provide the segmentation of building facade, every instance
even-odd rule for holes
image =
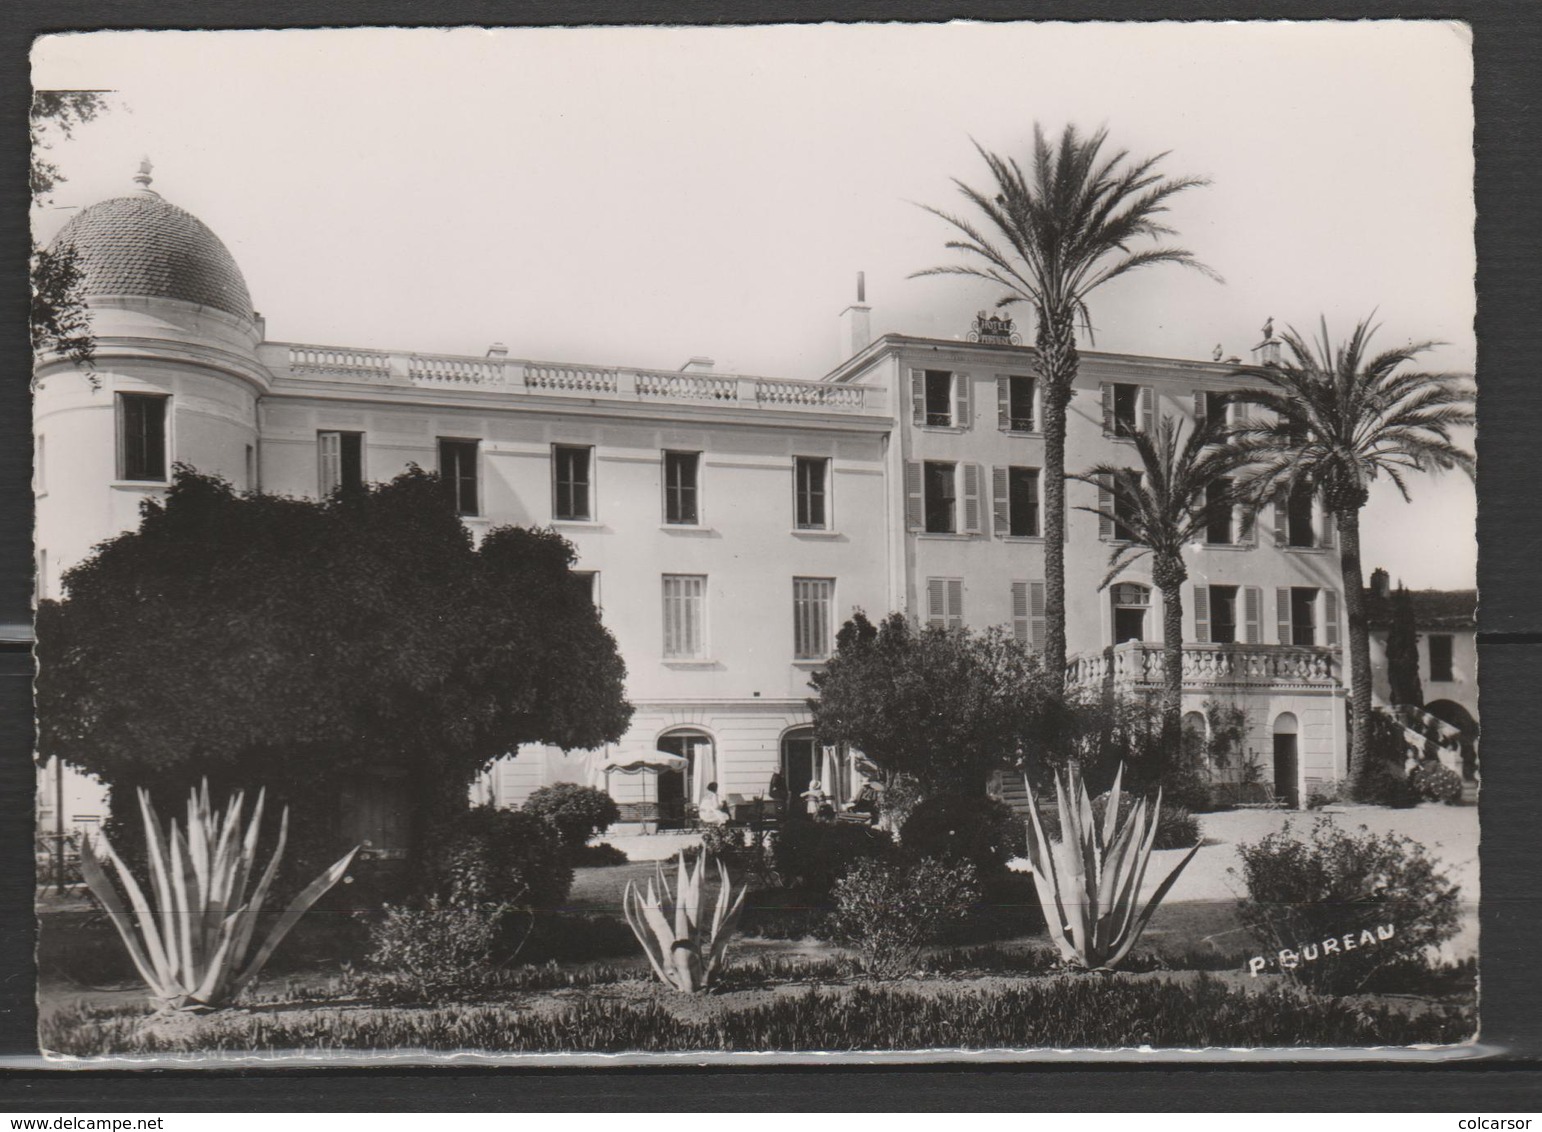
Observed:
[[[716,781],[721,795],[761,796],[779,771],[796,794],[814,777],[840,801],[859,785],[857,766],[841,752],[816,749],[808,722],[808,677],[832,651],[836,629],[854,611],[903,611],[929,624],[1005,627],[1031,646],[1043,636],[1041,435],[1031,351],[1011,344],[867,335],[868,309],[859,303],[842,315],[845,359],[820,381],[724,374],[700,357],[675,372],[517,359],[501,345],[467,356],[270,340],[230,252],[205,225],[155,194],[144,171],[137,192],[83,209],[57,238],[77,245],[97,341],[96,384],[61,358],[38,359],[35,406],[38,594],[60,597],[60,576],[101,541],[136,525],[141,500],[164,490],[176,462],[264,491],[319,498],[340,485],[389,479],[413,463],[442,473],[474,538],[497,524],[550,525],[571,541],[626,663],[634,723],[616,748],[600,752],[520,751],[476,786],[477,797],[514,805],[540,785],[568,780],[606,787],[636,820],[668,820]],[[1287,800],[1343,773],[1345,744],[1339,652],[1342,613],[1330,525],[1310,497],[1217,524],[1190,552],[1185,608],[1185,709],[1199,713],[1210,699],[1237,703],[1246,711],[1256,754]],[[1070,680],[1140,692],[1160,686],[1160,597],[1138,565],[1106,591],[1098,588],[1117,529],[1072,509],[1067,544]],[[1068,471],[1134,452],[1124,433],[1164,415],[1205,413],[1228,382],[1226,365],[1087,352],[1069,418]],[[661,752],[688,760],[686,772],[608,770]],[[1096,487],[1070,484],[1069,506],[1098,503]]]

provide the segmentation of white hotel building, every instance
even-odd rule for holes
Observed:
[[[500,524],[552,526],[572,542],[626,663],[634,722],[614,752],[523,751],[497,765],[478,793],[514,805],[539,785],[562,780],[606,784],[638,819],[691,798],[713,777],[724,794],[760,795],[780,769],[796,794],[812,776],[848,795],[859,773],[848,759],[813,748],[807,685],[851,611],[905,611],[923,622],[1006,627],[1031,644],[1042,633],[1041,440],[1031,350],[1011,345],[868,334],[868,309],[859,303],[842,315],[846,358],[819,381],[725,374],[696,357],[676,372],[522,360],[498,345],[471,357],[269,340],[234,259],[207,226],[153,192],[144,173],[138,191],[85,208],[60,232],[80,253],[97,344],[97,389],[66,360],[38,358],[35,406],[38,593],[60,597],[60,576],[102,540],[137,525],[140,500],[163,489],[174,462],[267,491],[316,498],[342,482],[387,480],[415,463],[449,477],[473,534]],[[1216,698],[1245,707],[1253,749],[1281,797],[1299,801],[1313,782],[1339,778],[1346,762],[1337,564],[1321,509],[1305,498],[1215,528],[1189,551],[1184,668],[1186,709]],[[1160,598],[1139,564],[1107,592],[1097,590],[1116,530],[1076,509],[1069,512],[1067,630],[1073,682],[1153,690],[1160,682]],[[1086,352],[1068,420],[1068,469],[1134,454],[1121,432],[1160,413],[1192,415],[1227,386],[1228,365]],[[600,773],[599,762],[663,749],[692,759],[688,775]],[[1070,483],[1069,505],[1095,503],[1097,488]]]

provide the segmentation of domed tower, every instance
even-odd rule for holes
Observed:
[[[221,475],[239,489],[255,486],[258,398],[267,390],[268,374],[255,355],[261,332],[242,273],[224,243],[200,220],[152,191],[148,160],[135,177],[139,191],[99,202],[78,213],[54,238],[52,249],[74,245],[96,346],[94,373],[50,352],[35,358],[35,474],[39,593],[45,597],[60,597],[59,576],[101,541],[136,525],[141,501],[164,490],[176,462]]]

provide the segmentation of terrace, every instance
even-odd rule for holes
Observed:
[[[1339,648],[1252,644],[1184,643],[1181,675],[1185,689],[1201,690],[1214,687],[1250,687],[1280,689],[1332,689],[1340,684],[1341,655]],[[1067,686],[1094,687],[1110,684],[1124,690],[1159,690],[1163,681],[1164,661],[1161,643],[1129,641],[1098,652],[1081,654],[1070,659],[1067,665]]]

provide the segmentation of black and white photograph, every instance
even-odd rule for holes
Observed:
[[[37,38],[31,57],[34,620],[0,629],[35,650],[37,1049],[58,1066],[545,1064],[1185,1057],[1463,1059],[1480,1037],[1473,36],[1461,22],[1385,20],[77,32]]]

